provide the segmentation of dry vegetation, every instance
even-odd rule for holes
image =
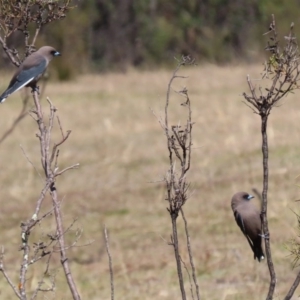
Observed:
[[[103,223],[108,227],[114,267],[116,299],[178,299],[180,294],[173,251],[167,244],[171,232],[163,181],[159,183],[168,165],[165,136],[150,108],[163,114],[165,93],[170,76],[170,71],[139,72],[132,70],[125,74],[90,75],[79,78],[74,82],[61,84],[50,83],[45,94],[50,97],[58,109],[63,128],[73,130],[69,140],[63,147],[60,158],[62,167],[79,162],[81,168],[59,178],[57,186],[60,194],[64,196],[62,210],[66,226],[78,218],[73,228],[66,236],[67,241],[73,242],[77,227],[84,231],[79,246],[94,240],[93,244],[70,249],[70,257],[73,274],[83,299],[108,299],[110,294],[108,265],[103,236]],[[230,200],[233,193],[240,190],[251,191],[251,187],[262,188],[260,120],[243,102],[242,92],[247,90],[246,74],[258,75],[262,66],[230,66],[222,68],[208,65],[182,69],[181,74],[189,75],[188,79],[175,81],[175,87],[188,86],[193,109],[193,131],[194,147],[190,177],[193,194],[185,206],[185,213],[189,221],[190,232],[201,295],[205,299],[263,299],[267,293],[269,284],[269,272],[265,262],[259,263],[253,260],[251,250],[235,223],[230,206]],[[296,234],[296,217],[291,210],[299,211],[300,190],[298,186],[300,170],[300,103],[296,92],[271,113],[269,123],[270,169],[269,202],[268,216],[274,262],[278,278],[278,285],[275,296],[285,296],[296,274],[291,268],[292,260],[285,244]],[[17,250],[20,244],[20,223],[31,215],[38,193],[44,184],[21,152],[20,143],[35,166],[39,166],[39,146],[35,136],[36,126],[31,117],[27,116],[16,130],[0,147],[1,166],[0,181],[1,196],[0,227],[1,244],[5,246],[7,271],[17,279],[21,256]],[[20,94],[11,96],[0,108],[0,126],[4,132],[9,126],[21,108]],[[58,260],[56,266],[52,264],[51,273],[56,273],[57,293],[47,299],[71,299]],[[37,241],[50,230],[46,219],[30,239]],[[178,103],[178,109],[173,114],[175,124],[181,119],[182,98],[173,93],[171,101]],[[1,279],[0,283],[1,299],[14,299],[9,286]],[[27,273],[33,289],[39,279],[39,263]],[[6,88],[7,77],[1,76],[1,89]],[[186,250],[181,247],[183,260],[188,261]],[[183,226],[181,218],[179,224],[182,235]],[[44,210],[52,206],[50,199]],[[56,136],[60,134],[57,127]]]

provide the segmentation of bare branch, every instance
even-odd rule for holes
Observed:
[[[22,299],[21,295],[18,290],[16,286],[13,283],[7,273],[4,267],[4,261],[3,263],[4,257],[4,248],[5,247],[1,246],[0,263],[0,271],[3,275],[7,282],[14,292],[19,299]]]
[[[23,154],[27,160],[32,166],[35,170],[37,174],[38,174],[41,179],[42,179],[42,176],[39,172],[35,166],[29,158],[25,151],[25,150],[21,144],[20,147],[22,151]]]
[[[27,114],[27,109],[29,97],[27,95],[23,100],[23,104],[21,110],[19,114],[13,122],[10,128],[6,130],[2,136],[1,136],[0,140],[0,144],[13,132],[16,127],[23,119]]]
[[[179,250],[179,244],[177,232],[177,219],[179,212],[186,201],[188,197],[187,192],[188,194],[189,183],[186,182],[187,174],[190,167],[192,144],[192,131],[191,110],[190,101],[186,87],[177,93],[185,97],[185,101],[182,105],[182,107],[187,109],[187,118],[186,125],[169,125],[169,116],[170,94],[173,81],[177,78],[185,78],[187,77],[176,75],[181,67],[188,64],[194,65],[194,60],[187,56],[188,57],[182,57],[172,75],[168,85],[165,106],[165,117],[164,122],[159,118],[159,122],[164,130],[167,138],[167,146],[169,154],[169,168],[165,180],[167,195],[166,200],[168,201],[169,205],[167,209],[171,217],[172,225],[171,245],[173,246],[177,268],[177,272],[182,299],[186,300],[186,294],[184,286],[184,281],[182,272],[180,255]],[[178,172],[176,170],[176,161],[181,165]]]
[[[80,164],[78,163],[76,164],[75,164],[71,166],[67,167],[61,171],[59,172],[55,172],[55,177],[61,175],[67,171],[72,169],[76,169],[78,168]]]
[[[189,234],[187,221],[184,214],[183,208],[181,208],[181,214],[183,218],[185,226],[185,230],[187,242],[187,246],[189,257],[190,263],[192,270],[192,274],[193,280],[196,290],[196,295],[198,300],[200,300],[200,296],[199,287],[197,280],[195,266],[193,261],[193,257],[192,253],[190,237]]]
[[[268,118],[273,107],[284,97],[295,90],[299,88],[298,83],[300,75],[299,60],[300,57],[297,42],[293,30],[293,26],[291,26],[289,34],[285,39],[285,44],[282,50],[280,47],[276,27],[275,17],[272,14],[272,20],[266,35],[269,35],[269,40],[265,49],[270,52],[269,58],[265,65],[262,77],[270,80],[269,86],[263,89],[261,85],[258,87],[260,94],[259,98],[256,94],[256,87],[253,86],[249,74],[247,77],[247,81],[251,95],[243,94],[246,101],[254,112],[260,115],[261,119],[262,150],[263,162],[263,183],[261,216],[262,220],[262,230],[265,236],[265,244],[267,260],[270,276],[270,284],[267,299],[269,300],[273,299],[276,285],[276,275],[271,254],[270,238],[269,231],[267,214],[268,198],[268,182],[269,178],[268,155],[269,151],[267,133],[267,126]]]
[[[112,258],[110,252],[108,236],[106,225],[104,225],[104,230],[105,244],[108,257],[109,261],[109,268],[110,276],[111,294],[111,300],[114,300],[114,277],[112,263]]]

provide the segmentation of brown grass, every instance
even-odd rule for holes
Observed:
[[[70,250],[71,267],[83,299],[109,299],[110,291],[108,265],[102,232],[104,222],[109,230],[115,277],[116,299],[180,299],[173,252],[166,242],[170,238],[171,228],[164,198],[164,187],[162,183],[150,183],[160,180],[166,171],[168,162],[165,136],[149,107],[161,115],[164,107],[165,93],[171,71],[141,72],[132,70],[125,74],[90,75],[79,78],[74,82],[61,84],[49,83],[46,93],[58,108],[63,127],[72,130],[70,140],[61,147],[60,168],[79,162],[81,168],[60,177],[57,184],[59,195],[64,198],[63,210],[65,225],[70,224],[74,218],[79,218],[73,231],[68,234],[67,240],[71,243],[77,227],[83,228],[84,232],[80,242],[81,246],[94,239],[94,244]],[[242,92],[247,90],[246,73],[258,78],[260,66],[237,66],[219,67],[208,65],[181,70],[182,74],[190,76],[187,80],[175,81],[175,88],[188,87],[193,108],[194,130],[194,148],[190,178],[193,193],[185,208],[189,224],[200,289],[203,299],[263,299],[267,292],[269,276],[266,263],[257,263],[253,259],[251,250],[234,220],[230,206],[231,195],[240,190],[251,191],[252,187],[262,188],[260,120],[242,102]],[[291,95],[282,106],[272,112],[269,125],[270,160],[269,221],[273,257],[278,277],[277,297],[281,298],[286,293],[297,271],[291,269],[291,258],[285,244],[296,235],[296,219],[291,209],[298,211],[299,190],[297,177],[300,173],[300,102],[297,95]],[[21,144],[34,164],[39,166],[39,151],[35,124],[29,115],[0,148],[1,228],[1,243],[6,249],[6,268],[17,283],[21,253],[17,251],[20,244],[20,222],[30,217],[43,182],[23,155],[19,146]],[[0,125],[4,133],[22,106],[17,93],[0,106]],[[57,274],[57,292],[51,299],[71,299],[57,258],[50,271]],[[182,114],[181,98],[173,93],[173,122],[183,121]],[[37,241],[54,228],[50,220],[46,220],[31,237],[32,241]],[[42,271],[41,264],[36,264],[29,272],[29,286],[34,289]],[[1,299],[13,299],[13,294],[2,278],[0,282]],[[182,243],[181,248],[183,259],[187,261],[187,253]],[[91,260],[91,264],[81,264],[77,262]],[[58,127],[54,135],[59,136]]]

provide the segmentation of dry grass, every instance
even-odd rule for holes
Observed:
[[[171,71],[139,72],[133,70],[125,74],[90,75],[78,78],[76,82],[48,85],[47,93],[57,107],[64,128],[72,130],[70,140],[61,147],[61,168],[79,162],[82,167],[59,178],[57,186],[59,195],[64,198],[63,213],[66,226],[75,218],[79,218],[73,231],[68,234],[67,241],[72,242],[76,227],[84,228],[81,245],[95,239],[93,244],[83,247],[73,248],[69,253],[73,272],[83,299],[109,299],[110,292],[108,266],[102,231],[104,222],[109,230],[115,277],[116,299],[180,299],[174,257],[171,247],[166,244],[172,230],[164,199],[164,187],[162,183],[150,183],[161,179],[167,168],[166,140],[158,123],[149,108],[160,114],[164,107],[165,92]],[[251,191],[252,187],[262,188],[261,143],[259,118],[242,103],[242,92],[247,90],[245,77],[247,73],[256,76],[260,70],[260,66],[217,67],[209,65],[182,70],[182,74],[189,75],[189,79],[175,82],[175,88],[188,87],[193,106],[194,132],[194,150],[190,175],[193,193],[185,208],[189,224],[202,299],[263,299],[267,292],[269,275],[266,263],[258,263],[252,259],[252,252],[235,223],[230,206],[231,195],[238,190]],[[291,269],[291,258],[285,244],[296,235],[296,219],[291,209],[298,211],[299,190],[296,177],[300,174],[300,102],[297,95],[291,95],[283,105],[272,112],[269,125],[270,161],[269,220],[273,257],[278,277],[277,299],[282,298],[297,273]],[[39,165],[39,151],[35,125],[29,115],[0,148],[1,166],[0,180],[1,198],[1,243],[6,248],[6,268],[17,283],[17,270],[21,261],[20,244],[20,222],[30,217],[43,182],[23,156],[19,146],[21,144],[35,165]],[[0,108],[0,125],[3,132],[11,123],[21,106],[19,95],[13,95]],[[47,299],[70,299],[58,260],[52,267],[52,273],[57,273],[57,292]],[[183,121],[181,99],[173,93],[173,122]],[[34,288],[42,271],[41,264],[36,264],[29,272],[29,287]],[[54,228],[50,221],[45,221],[31,238],[35,241]],[[2,278],[0,284],[1,298],[11,300],[14,296]],[[182,244],[181,249],[183,258],[187,261],[187,253]],[[88,264],[81,264],[77,261],[92,261]]]

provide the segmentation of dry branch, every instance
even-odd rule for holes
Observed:
[[[109,261],[109,268],[110,276],[111,294],[111,300],[114,300],[114,277],[112,263],[112,257],[110,251],[108,235],[106,226],[104,224],[104,230],[105,244],[108,257]]]
[[[36,109],[34,113],[36,114],[36,120],[39,130],[38,137],[40,142],[41,156],[41,162],[44,170],[46,182],[47,189],[49,189],[50,193],[53,203],[54,212],[57,228],[57,238],[59,243],[60,249],[61,261],[70,290],[74,299],[79,300],[80,298],[76,285],[73,279],[68,260],[66,253],[66,248],[65,246],[63,224],[60,205],[58,198],[57,191],[55,185],[55,171],[52,164],[53,160],[51,161],[52,154],[50,154],[50,148],[51,136],[56,109],[53,105],[49,98],[48,101],[50,107],[49,126],[47,128],[44,122],[43,113],[38,96],[38,92],[34,91],[33,96]],[[66,141],[69,135],[67,137],[63,137],[61,141],[56,145],[60,145]],[[52,150],[56,152],[56,148]]]
[[[62,264],[65,274],[73,299],[80,299],[80,297],[71,273],[66,253],[66,248],[64,238],[66,231],[63,230],[63,224],[60,203],[55,185],[55,181],[56,177],[71,169],[77,168],[78,164],[66,168],[57,173],[58,167],[59,146],[68,139],[70,132],[63,136],[62,140],[55,144],[51,152],[50,150],[51,138],[55,118],[56,110],[51,101],[47,99],[50,106],[50,115],[47,126],[44,118],[42,109],[37,91],[33,91],[33,97],[35,109],[29,113],[37,123],[39,132],[36,136],[39,138],[41,155],[41,162],[44,173],[44,186],[36,203],[34,213],[30,219],[21,224],[22,253],[23,259],[20,270],[18,290],[9,278],[3,266],[3,254],[2,252],[0,270],[15,293],[17,297],[24,300],[28,297],[26,289],[26,274],[29,266],[39,261],[45,256],[49,256],[46,268],[46,273],[48,272],[50,260],[55,247],[49,250],[53,243],[59,245],[59,250]],[[35,44],[40,31],[43,26],[57,20],[63,19],[71,8],[71,0],[46,1],[42,0],[29,1],[9,0],[0,0],[0,43],[3,49],[13,64],[18,67],[24,58],[31,54],[35,49]],[[47,243],[41,242],[35,243],[33,247],[29,244],[29,238],[30,234],[37,224],[54,212],[57,231],[54,237],[48,234],[49,239]],[[23,33],[25,51],[21,59],[18,51],[12,47],[8,47],[7,38],[17,31]],[[26,97],[23,102],[22,110],[9,129],[3,135],[0,139],[0,144],[10,134],[24,117],[27,112],[28,97]],[[49,192],[53,202],[53,209],[49,212],[40,217],[39,215],[45,196]],[[43,281],[43,277],[34,292],[31,299],[36,299],[38,292],[42,291],[46,292],[54,290],[55,286],[54,278],[50,288],[42,288]],[[24,150],[22,149],[27,159],[30,160]],[[33,258],[29,257],[34,249]],[[59,123],[61,132],[63,132],[60,122]]]
[[[281,49],[277,33],[275,19],[272,15],[272,21],[270,25],[269,30],[266,34],[270,36],[266,50],[270,52],[270,56],[265,65],[262,78],[269,80],[269,85],[263,87],[254,85],[249,75],[247,77],[247,83],[251,94],[243,94],[247,104],[254,112],[260,116],[261,120],[262,149],[263,163],[263,177],[262,208],[261,214],[262,222],[262,229],[264,236],[267,260],[270,276],[270,284],[268,294],[266,299],[271,300],[274,294],[276,285],[276,275],[271,253],[270,236],[269,232],[267,212],[268,202],[268,186],[269,176],[268,158],[269,150],[268,146],[267,127],[268,118],[273,107],[277,105],[279,101],[290,93],[299,88],[298,82],[300,73],[299,64],[299,51],[293,28],[293,24],[291,25],[289,35],[285,37],[285,43],[283,49]]]
[[[192,118],[191,105],[187,89],[185,88],[178,93],[185,98],[181,106],[187,110],[187,119],[184,125],[170,125],[169,122],[170,106],[171,90],[173,81],[178,78],[187,78],[184,76],[178,75],[178,72],[182,66],[194,64],[194,60],[187,56],[186,57],[182,57],[172,75],[168,85],[166,97],[164,119],[159,118],[159,122],[165,133],[167,140],[167,145],[169,160],[169,168],[167,174],[164,179],[166,186],[167,195],[166,199],[169,205],[167,209],[170,215],[172,224],[172,230],[171,241],[169,244],[173,246],[177,268],[177,272],[182,299],[186,300],[186,294],[184,286],[184,281],[181,264],[182,264],[179,248],[179,244],[177,226],[177,219],[180,211],[188,198],[189,183],[187,181],[187,174],[190,168],[191,162],[192,138]],[[195,274],[194,264],[192,258],[191,248],[186,219],[185,220],[185,225],[187,236],[187,246],[194,279],[189,283],[195,285],[197,298],[200,299],[199,290]],[[179,171],[176,170],[176,164],[179,164]],[[192,289],[192,295],[194,294]]]
[[[1,271],[3,275],[7,282],[14,292],[19,299],[22,299],[20,292],[19,292],[17,287],[15,286],[10,278],[7,273],[4,267],[4,248],[2,245],[1,249],[0,260],[0,273]]]

